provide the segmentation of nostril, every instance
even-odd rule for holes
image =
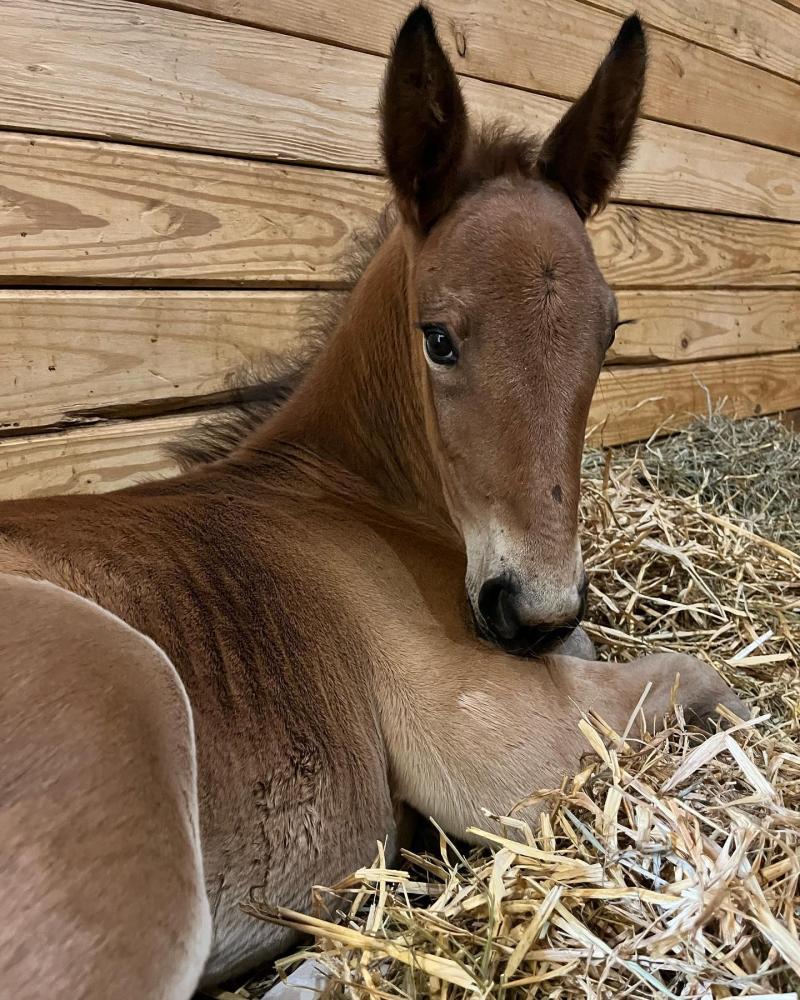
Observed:
[[[510,640],[516,636],[520,627],[520,621],[514,606],[513,593],[513,588],[508,579],[504,577],[496,577],[484,582],[479,593],[478,604],[480,614],[490,629],[501,639]]]
[[[500,592],[504,585],[504,581],[500,577],[491,579],[483,583],[480,589],[478,602],[480,611],[482,616],[487,617],[492,614]]]

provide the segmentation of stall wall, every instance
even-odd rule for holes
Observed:
[[[387,195],[380,168],[375,109],[386,53],[409,4],[395,0],[185,0],[179,3],[126,0],[3,0],[0,57],[0,497],[112,488],[173,470],[162,447],[205,412],[226,402],[225,373],[268,350],[289,348],[305,331],[309,305],[344,293],[340,258],[352,231],[369,224]],[[800,407],[800,10],[777,0],[639,0],[638,7],[649,28],[651,67],[637,151],[612,204],[590,227],[597,255],[619,298],[623,325],[598,387],[591,415],[592,440],[607,444],[646,437],[718,404],[737,416]],[[631,4],[618,0],[441,0],[432,4],[470,104],[479,117],[501,116],[528,129],[546,130],[586,84]]]

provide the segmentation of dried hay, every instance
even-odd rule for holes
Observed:
[[[797,736],[800,719],[800,556],[777,540],[800,534],[800,436],[769,420],[740,422],[717,417],[710,422],[699,422],[666,442],[587,456],[583,504],[584,554],[589,575],[592,603],[587,630],[602,648],[603,658],[629,659],[649,651],[668,650],[690,653],[713,664],[759,714],[770,713],[772,723]],[[789,451],[794,454],[794,474],[781,462],[766,463],[748,495],[731,493],[728,483],[715,493],[714,480],[704,477],[697,491],[664,489],[691,480],[685,469],[700,470],[699,448],[706,441],[709,467],[723,468],[728,453],[731,467],[741,467],[743,424],[757,425],[751,435],[761,449],[771,432],[776,441],[790,440]],[[769,511],[774,537],[762,537],[739,511],[753,511],[764,528],[764,497],[771,497]]]
[[[617,464],[641,454],[661,492],[695,498],[699,502],[796,552],[800,550],[800,435],[775,420],[755,417],[736,421],[713,413],[707,420],[698,420],[681,433],[653,439],[645,444],[614,450]],[[597,469],[603,454],[595,450],[586,456],[586,471]]]
[[[679,709],[664,732],[618,735],[595,717],[581,723],[588,749],[584,769],[557,789],[538,792],[526,801],[547,803],[535,830],[513,815],[502,820],[507,836],[473,830],[486,846],[465,857],[442,833],[438,856],[407,856],[408,870],[388,869],[381,848],[375,863],[334,888],[343,920],[338,924],[293,912],[252,907],[253,912],[316,937],[314,947],[281,965],[309,956],[331,971],[331,995],[359,998],[564,998],[671,997],[792,996],[800,983],[800,708],[800,559],[785,543],[798,535],[798,489],[787,484],[797,472],[798,438],[790,441],[794,473],[780,462],[764,465],[756,484],[734,490],[724,476],[696,471],[742,467],[741,426],[717,420],[654,446],[588,457],[584,501],[586,559],[592,582],[592,632],[604,655],[624,660],[656,648],[689,652],[712,662],[751,705],[759,717],[712,735],[687,729]],[[763,420],[752,428],[758,454],[787,433],[778,425]],[[759,537],[754,527],[774,529],[774,538]]]

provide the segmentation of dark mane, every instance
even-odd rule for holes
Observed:
[[[168,446],[168,452],[184,471],[198,464],[205,464],[225,458],[252,432],[258,428],[289,399],[328,342],[340,318],[343,296],[331,296],[324,304],[310,308],[305,323],[307,332],[300,348],[286,356],[267,351],[256,363],[232,372],[225,381],[224,394],[229,405],[224,414],[215,413],[202,419],[179,439]],[[491,123],[474,130],[464,191],[472,190],[497,177],[509,175],[534,176],[540,143],[537,137],[511,129],[501,123]],[[354,286],[394,225],[397,217],[391,204],[381,212],[373,226],[354,232],[340,265],[342,280],[349,289]]]
[[[475,130],[468,169],[468,188],[472,189],[497,177],[518,175],[524,177],[534,177],[538,174],[537,161],[542,142],[538,136],[511,128],[502,122],[485,123]]]
[[[224,389],[228,405],[223,415],[217,412],[203,418],[180,438],[167,446],[169,455],[175,459],[183,471],[199,464],[205,464],[225,458],[239,445],[244,438],[259,427],[289,399],[328,342],[340,318],[342,301],[347,293],[341,293],[309,308],[304,318],[306,332],[301,346],[288,355],[265,350],[257,361],[234,371],[226,377]],[[373,225],[353,232],[340,264],[341,281],[349,288],[353,287],[394,225],[394,214],[388,206],[381,212]]]
[[[183,472],[196,465],[210,463],[224,458],[232,452],[245,437],[260,426],[289,399],[326,343],[326,332],[321,331],[309,334],[301,349],[288,356],[266,354],[256,365],[235,370],[225,380],[225,395],[231,394],[223,414],[217,412],[203,417],[181,437],[167,446],[168,454],[176,460]]]

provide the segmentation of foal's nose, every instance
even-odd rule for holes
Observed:
[[[567,619],[531,622],[522,620],[520,609],[521,601],[520,587],[512,577],[506,575],[490,578],[481,587],[478,598],[478,611],[491,637],[507,651],[521,655],[527,655],[544,652],[567,637],[577,625],[584,613],[586,586],[585,580],[578,591],[578,601],[574,613]]]
[[[495,577],[486,581],[481,587],[478,600],[479,612],[487,626],[497,638],[507,641],[513,640],[520,630],[521,622],[516,608],[514,599],[519,589],[506,577]]]

